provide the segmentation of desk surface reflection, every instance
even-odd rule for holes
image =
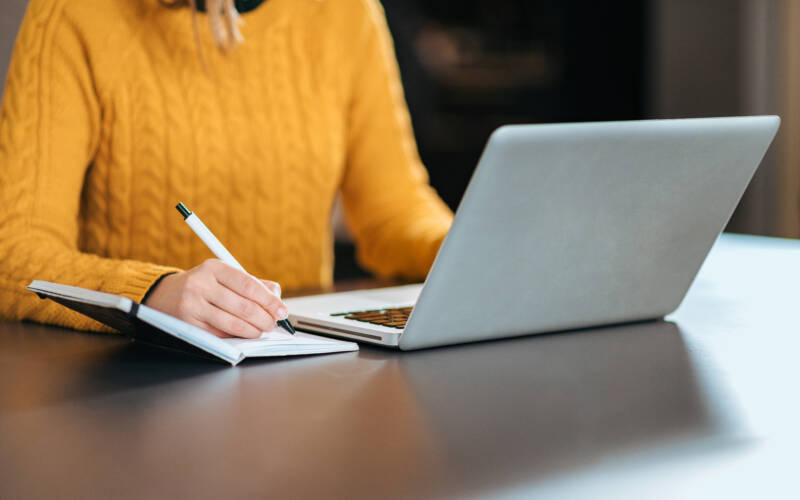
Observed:
[[[5,498],[279,497],[374,498],[562,496],[568,498],[710,496],[792,495],[791,456],[796,456],[798,409],[791,391],[800,374],[792,359],[800,346],[791,305],[800,295],[800,242],[725,235],[718,244],[682,307],[667,320],[405,353],[364,346],[360,352],[278,360],[251,360],[236,369],[130,344],[123,339],[30,324],[0,324],[0,497]]]

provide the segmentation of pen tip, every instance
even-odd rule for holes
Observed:
[[[283,319],[285,320],[279,320],[277,323],[291,334],[295,336],[296,332],[290,323],[287,319]]]
[[[192,212],[188,210],[188,208],[181,202],[179,202],[176,206],[176,208],[181,214],[184,218],[184,219],[188,217],[192,214]]]

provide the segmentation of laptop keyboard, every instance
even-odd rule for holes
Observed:
[[[377,325],[385,326],[399,329],[403,329],[413,308],[410,305],[409,307],[391,308],[372,310],[334,313],[330,316],[341,316],[345,318]]]

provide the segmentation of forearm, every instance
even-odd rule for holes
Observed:
[[[353,215],[360,219],[360,224],[352,224],[358,244],[358,259],[362,266],[382,277],[398,277],[415,280],[424,279],[452,222],[452,213],[428,186],[420,186],[410,199],[397,199],[394,204],[384,204],[381,210],[373,210],[367,213]]]
[[[361,264],[381,276],[420,279],[425,277],[452,222],[452,214],[429,184],[427,173],[419,158],[390,37],[380,5],[375,0],[365,0],[360,3],[364,9],[362,17],[354,15],[354,47],[353,86],[349,110],[347,166],[342,184],[343,201],[349,224],[358,244],[358,256]]]
[[[109,330],[100,324],[53,302],[40,300],[36,295],[26,290],[26,286],[34,279],[57,282],[125,296],[137,301],[141,300],[149,288],[164,274],[179,271],[174,268],[155,264],[128,260],[109,259],[67,248],[47,236],[34,233],[21,237],[15,237],[3,229],[0,233],[0,253],[3,257],[0,263],[0,320],[28,320],[86,330]]]

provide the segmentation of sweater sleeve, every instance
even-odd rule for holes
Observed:
[[[382,9],[375,0],[360,0],[365,12],[362,25],[354,30],[357,42],[356,55],[347,129],[347,162],[342,185],[342,198],[348,224],[356,240],[359,261],[367,268],[382,276],[400,276],[419,280],[426,275],[451,224],[452,214],[428,183],[427,173],[419,158],[400,79],[392,42]]]
[[[159,277],[176,269],[143,262],[110,259],[82,252],[79,247],[79,212],[84,176],[97,147],[100,131],[101,109],[94,85],[87,51],[79,30],[63,14],[61,0],[33,0],[29,5],[15,44],[0,112],[0,263],[0,320],[31,320],[82,329],[101,330],[102,325],[52,302],[42,300],[24,288],[32,279],[39,279],[73,285],[126,296],[138,301]]]

